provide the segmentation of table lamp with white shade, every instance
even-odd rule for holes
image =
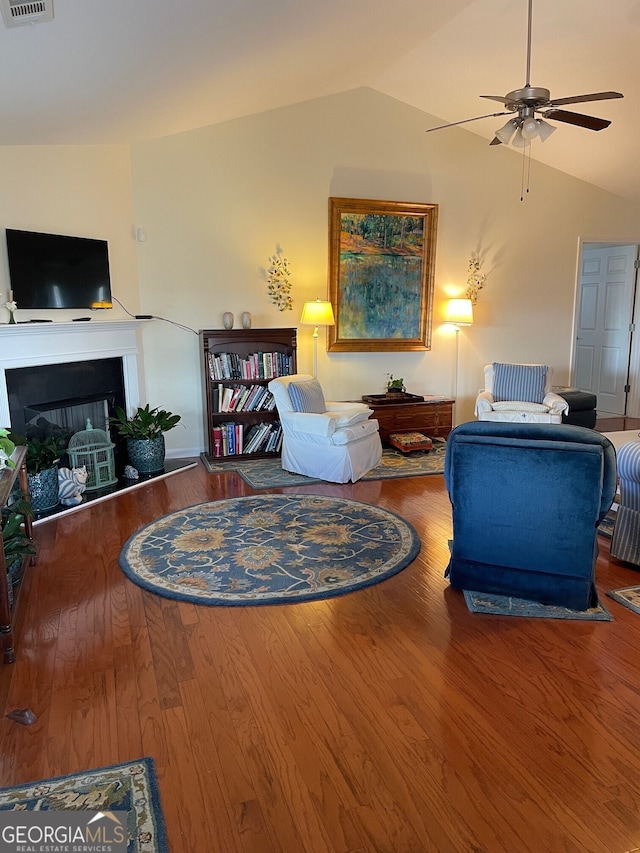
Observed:
[[[320,300],[318,297],[315,301],[307,302],[304,304],[300,322],[303,325],[311,325],[315,327],[313,332],[314,354],[314,363],[313,376],[317,379],[317,350],[318,332],[319,326],[331,326],[336,325],[331,302]]]

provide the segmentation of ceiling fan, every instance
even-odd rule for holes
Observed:
[[[497,112],[429,128],[426,133],[482,119],[504,115],[512,115],[505,125],[496,131],[490,145],[507,144],[511,141],[513,146],[523,148],[529,145],[532,140],[539,137],[543,142],[557,129],[545,119],[562,122],[595,131],[602,130],[610,125],[611,121],[559,108],[569,104],[620,98],[624,97],[621,93],[610,91],[552,99],[549,89],[531,86],[530,79],[532,19],[532,0],[528,0],[528,26],[526,68],[526,82],[524,87],[508,92],[505,96],[489,95],[481,95],[480,97],[502,103],[505,107],[504,111]]]

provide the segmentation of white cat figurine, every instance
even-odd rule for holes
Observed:
[[[76,468],[60,468],[58,472],[59,494],[59,499],[60,503],[66,506],[74,506],[82,503],[82,495],[86,488],[86,484],[88,477],[86,466]]]

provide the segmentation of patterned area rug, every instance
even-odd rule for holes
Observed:
[[[205,453],[201,457],[209,473],[237,472],[254,490],[261,490],[319,483],[323,480],[283,471],[280,458],[230,461],[218,463],[208,461]],[[365,475],[362,480],[375,480],[419,476],[443,473],[446,444],[446,440],[434,438],[432,451],[414,451],[405,454],[393,449],[384,448],[381,463]]]
[[[0,789],[0,811],[95,811],[113,813],[114,823],[118,825],[120,817],[127,826],[129,838],[128,853],[167,853],[168,849],[154,766],[151,758],[143,758],[138,760],[68,775]],[[63,845],[59,848],[51,846],[49,850],[67,848]],[[91,849],[88,847],[74,847],[74,849]]]
[[[120,565],[131,580],[144,588],[167,597],[208,605],[239,605],[296,602],[339,595],[376,583],[398,572],[414,560],[420,549],[420,540],[414,528],[398,516],[384,509],[357,501],[313,495],[280,494],[250,496],[200,504],[161,517],[135,533],[125,544],[120,555]]]
[[[545,605],[537,602],[511,597],[465,590],[464,595],[467,606],[470,612],[487,614],[541,618],[604,621],[613,621],[613,617],[600,602],[597,606],[584,611],[575,611],[561,606]]]
[[[613,506],[604,518],[600,523],[597,529],[598,534],[608,539],[612,538],[617,512],[617,504],[614,509]]]
[[[636,613],[640,613],[640,586],[636,585],[607,592],[607,595],[622,605]]]

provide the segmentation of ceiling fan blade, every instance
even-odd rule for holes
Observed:
[[[471,118],[455,122],[444,124],[433,128],[429,128],[425,131],[427,133],[438,130],[456,126],[481,119],[500,116],[509,114],[511,112],[503,111]]]
[[[619,98],[623,98],[625,96],[619,92],[611,92],[590,93],[592,94],[581,95],[564,98],[556,99],[555,98],[550,101],[550,106],[564,105],[568,104],[602,100]]]
[[[486,99],[494,100],[504,104],[506,106],[512,105],[517,108],[518,102],[505,96],[480,95],[479,97]]]
[[[494,137],[490,143],[490,146],[494,146],[497,145],[502,144],[501,140],[496,136],[497,137]]]
[[[570,124],[592,130],[597,131],[607,128],[611,123],[611,121],[598,118],[578,113],[557,109],[552,109],[543,113],[545,118]]]

